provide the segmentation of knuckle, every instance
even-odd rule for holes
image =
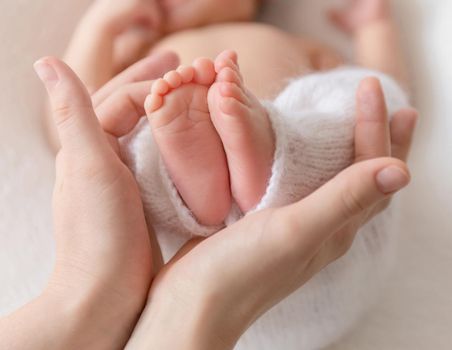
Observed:
[[[349,188],[343,192],[341,197],[343,218],[347,220],[355,216],[364,211],[366,207],[361,198],[350,188]]]
[[[123,107],[124,108],[130,108],[130,110],[133,110],[136,114],[140,114],[141,113],[136,105],[132,96],[131,93],[133,86],[132,84],[128,84],[130,85],[125,85],[119,88],[118,89],[114,95],[114,100],[119,101],[119,105]]]
[[[64,104],[62,105],[56,106],[53,110],[54,117],[56,125],[58,128],[66,126],[72,120],[73,120],[75,114],[74,110],[71,106]]]
[[[62,103],[62,104],[55,106],[53,110],[54,121],[57,128],[60,129],[70,128],[77,119],[78,118],[93,112],[91,105],[86,105],[82,103],[77,104],[75,103],[70,104],[68,103]]]

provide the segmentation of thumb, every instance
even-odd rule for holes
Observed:
[[[292,223],[291,229],[287,234],[294,237],[300,246],[306,246],[306,242],[310,242],[313,248],[321,245],[332,235],[356,216],[364,213],[378,203],[405,187],[410,181],[410,173],[405,163],[393,158],[380,158],[355,164],[345,170],[308,197],[299,202],[280,210],[280,214],[284,216],[284,221]]]
[[[72,151],[79,153],[84,151],[92,153],[108,146],[107,139],[98,122],[93,109],[91,99],[85,87],[80,80],[70,68],[64,62],[52,57],[47,57],[37,61],[34,65],[34,69],[46,88],[50,101],[51,111],[60,141],[63,150]]]

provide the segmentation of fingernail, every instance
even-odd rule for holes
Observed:
[[[34,68],[36,73],[43,83],[44,82],[47,86],[47,84],[52,83],[58,81],[58,76],[55,70],[50,64],[43,60],[39,60],[34,64]]]
[[[391,166],[384,169],[377,174],[376,179],[378,185],[381,192],[385,194],[390,194],[395,192],[407,186],[410,181],[410,178],[408,174],[400,168],[395,166]]]

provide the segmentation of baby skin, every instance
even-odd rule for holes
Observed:
[[[218,225],[222,223],[230,210],[233,198],[243,212],[247,212],[255,206],[264,194],[271,170],[274,150],[274,139],[271,125],[265,109],[258,100],[244,85],[238,65],[237,53],[231,51],[224,51],[214,61],[204,58],[196,59],[192,66],[182,66],[166,75],[154,83],[145,105],[146,112],[152,127],[153,135],[168,171],[181,197],[201,224],[208,225]]]
[[[177,52],[183,64],[194,64],[179,67],[154,83],[146,107],[154,138],[168,172],[182,199],[200,223],[207,226],[222,225],[234,201],[244,214],[254,208],[264,195],[271,173],[275,147],[275,141],[271,124],[265,109],[258,100],[273,98],[284,88],[290,78],[318,71],[334,69],[343,63],[335,54],[320,44],[296,37],[271,26],[255,23],[229,23],[250,18],[258,3],[254,0],[231,0],[225,8],[225,2],[218,0],[181,0],[177,2],[165,1],[162,12],[157,1],[142,2],[137,0],[124,0],[124,9],[118,8],[108,0],[98,0],[79,28],[66,55],[66,60],[94,92],[114,75],[115,58],[114,51],[117,33],[122,33],[127,22],[124,18],[134,19],[136,14],[165,12],[166,20],[151,15],[146,22],[153,28],[159,28],[160,23],[175,24],[169,28],[161,28],[162,36],[152,44],[152,50],[168,50]],[[404,87],[408,86],[404,61],[399,49],[397,31],[390,12],[389,0],[348,0],[346,8],[330,11],[331,21],[353,38],[355,45],[355,64],[388,74]],[[220,51],[232,46],[240,56],[240,70],[236,52]],[[180,18],[181,13],[194,17]],[[184,11],[185,6],[194,11]],[[127,40],[128,36],[122,36],[122,40]],[[138,55],[130,63],[139,59]],[[196,17],[205,14],[202,19]],[[193,59],[202,56],[207,58]]]

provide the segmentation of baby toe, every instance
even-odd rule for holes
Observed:
[[[226,50],[219,54],[215,60],[215,68],[218,73],[222,68],[223,68],[226,63],[231,62],[228,64],[230,64],[234,65],[238,67],[238,56],[236,52],[232,50]]]
[[[191,82],[192,80],[193,82],[194,74],[194,68],[190,66],[181,66],[179,67],[178,67],[177,71],[181,77],[183,85]]]
[[[219,108],[224,114],[234,116],[244,116],[248,115],[248,111],[247,107],[236,99],[231,97],[226,97],[221,100],[219,104]]]
[[[170,87],[167,81],[163,79],[160,78],[153,83],[151,89],[151,94],[162,95],[166,94],[169,91]]]
[[[166,73],[163,78],[168,84],[170,88],[174,89],[177,88],[182,85],[182,78],[178,71],[171,71],[167,73]]]
[[[237,85],[238,84],[225,82],[220,84],[220,93],[222,97],[230,97],[235,99],[242,103],[247,104],[249,104],[249,101],[242,88]]]
[[[215,67],[216,72],[218,73],[227,68],[231,69],[235,71],[240,74],[239,66],[230,59],[226,59],[224,60],[223,60],[216,62]]]
[[[149,114],[154,112],[163,106],[163,99],[162,95],[156,94],[151,94],[149,95],[148,95],[145,101],[144,107],[147,114],[149,117]]]
[[[199,58],[194,61],[193,65],[194,71],[194,76],[193,81],[198,84],[202,85],[209,86],[215,81],[216,74],[213,62],[207,58]]]
[[[223,69],[218,73],[217,80],[219,82],[228,82],[236,84],[241,86],[242,85],[242,81],[241,77],[238,73],[238,72],[228,67]]]

